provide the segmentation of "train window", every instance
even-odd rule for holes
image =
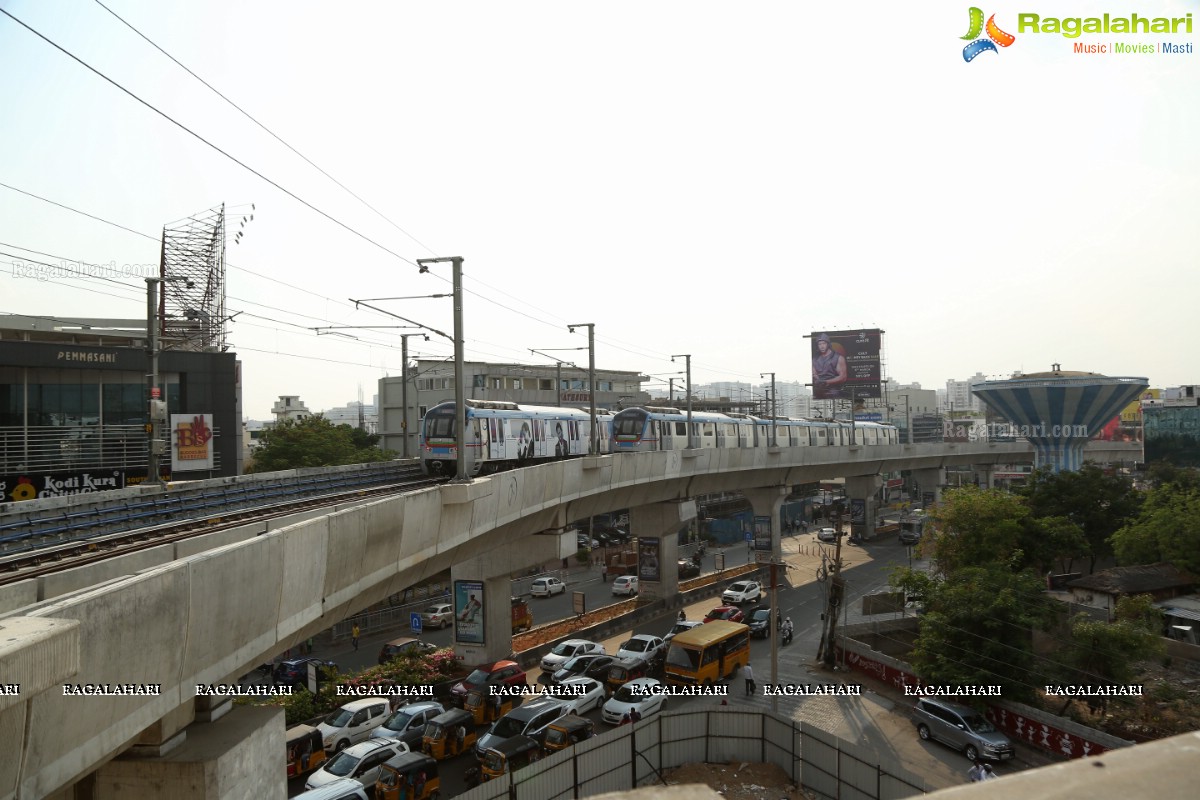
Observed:
[[[687,436],[686,423],[682,422],[675,422],[675,435],[680,436]]]
[[[428,418],[427,435],[430,438],[447,438],[454,435],[454,417],[439,417]]]

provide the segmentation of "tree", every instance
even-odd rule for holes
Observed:
[[[917,638],[908,659],[922,680],[929,683],[952,685],[1001,685],[1004,697],[1031,699],[1035,688],[1046,682],[1036,667],[1036,659],[1032,651],[1032,628],[1047,628],[1054,616],[1052,604],[1037,600],[1045,586],[1042,580],[1031,572],[1014,573],[1004,564],[985,566],[962,568],[947,576],[935,577],[901,567],[893,576],[892,584],[905,590],[906,596],[921,597],[924,607]]]
[[[1026,565],[1033,540],[1028,509],[1021,498],[998,490],[968,486],[958,489],[947,491],[931,515],[935,530],[933,549],[938,571],[947,575],[963,568],[988,565],[1002,562],[1018,570]]]
[[[1111,544],[1119,562],[1122,566],[1168,562],[1180,569],[1200,575],[1200,488],[1185,488],[1175,483],[1165,483],[1148,493],[1145,503],[1138,517],[1113,534]]]
[[[1079,554],[1090,558],[1089,572],[1094,572],[1098,559],[1110,557],[1113,553],[1110,537],[1130,519],[1136,516],[1140,508],[1141,496],[1127,479],[1114,475],[1105,475],[1101,469],[1092,464],[1085,464],[1079,471],[1053,473],[1046,469],[1039,469],[1033,473],[1021,493],[1027,499],[1030,512],[1036,517],[1065,517],[1080,528],[1088,544],[1087,550]]]
[[[375,445],[379,438],[347,425],[335,425],[318,414],[299,420],[285,420],[264,432],[261,446],[254,454],[252,472],[265,472],[305,467],[316,467],[384,461],[393,457],[395,453],[378,449]]]

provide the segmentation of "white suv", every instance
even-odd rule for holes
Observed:
[[[761,595],[761,590],[758,582],[748,581],[740,581],[732,584],[725,590],[722,596],[723,603],[727,605],[738,605],[758,599]]]
[[[317,726],[322,737],[324,749],[328,752],[340,752],[351,745],[367,739],[373,730],[381,725],[389,716],[389,700],[384,697],[370,697],[346,703],[330,714]]]

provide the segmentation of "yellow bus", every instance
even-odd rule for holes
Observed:
[[[742,666],[749,662],[749,627],[744,624],[720,620],[714,620],[678,634],[671,640],[664,667],[666,682],[678,685],[712,685],[726,677],[732,678]]]

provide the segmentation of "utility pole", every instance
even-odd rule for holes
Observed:
[[[456,473],[455,482],[471,482],[467,470],[465,397],[464,374],[464,335],[462,279],[462,257],[441,257],[437,258],[417,259],[420,273],[429,273],[429,264],[451,262],[452,266],[452,293],[454,314],[453,318],[454,326],[453,333],[454,355],[456,421]]]
[[[427,334],[401,334],[402,344],[402,403],[403,409],[401,426],[402,432],[402,457],[406,459],[410,457],[409,442],[408,418],[409,414],[407,398],[407,390],[409,381],[408,368],[408,337],[422,335],[425,341],[430,340]]]
[[[674,378],[669,378],[669,405],[674,406]]]
[[[569,332],[573,333],[576,327],[588,327],[589,375],[590,436],[589,449],[589,455],[598,455],[598,429],[596,409],[595,386],[595,370],[594,323],[568,325]]]
[[[676,358],[684,358],[686,365],[686,386],[687,416],[687,427],[688,449],[694,449],[693,427],[692,416],[693,418],[691,383],[691,354],[684,354],[682,355],[672,355],[671,359],[673,363]]]
[[[160,397],[161,391],[158,385],[158,366],[160,345],[159,332],[161,324],[159,313],[165,302],[159,292],[159,284],[174,282],[186,282],[189,288],[193,285],[192,281],[179,277],[155,277],[145,279],[147,287],[147,354],[148,362],[147,383],[147,421],[145,428],[147,435],[147,470],[146,484],[162,486],[159,459],[166,447],[162,437],[168,418],[168,411],[165,397]],[[165,265],[165,238],[162,257]]]
[[[772,420],[771,425],[771,447],[778,447],[777,436],[777,427],[776,380],[776,372],[769,373],[760,373],[760,379],[767,375],[771,375],[770,411]]]
[[[843,512],[839,504],[836,520],[837,539],[835,549],[833,572],[831,576],[826,614],[827,633],[822,642],[822,659],[825,666],[829,668],[834,668],[836,664],[835,657],[835,642],[837,617],[843,602],[844,584],[841,574],[841,549],[843,526]]]

